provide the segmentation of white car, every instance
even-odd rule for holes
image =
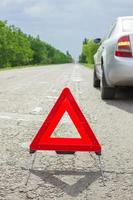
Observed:
[[[101,95],[102,99],[113,99],[115,95],[115,93],[116,87],[125,86],[133,86],[133,16],[129,16],[127,17],[120,17],[115,21],[107,35],[101,43],[100,47],[99,48],[94,56],[94,81],[93,83],[94,87],[101,87]]]

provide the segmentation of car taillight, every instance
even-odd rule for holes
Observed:
[[[131,47],[130,39],[128,35],[126,36],[124,36],[119,39],[117,44],[117,48],[115,52],[115,56],[120,57],[133,57]]]

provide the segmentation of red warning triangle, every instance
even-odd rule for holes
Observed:
[[[33,152],[37,150],[51,150],[67,152],[84,151],[95,152],[100,154],[101,152],[101,147],[93,132],[84,116],[81,111],[73,96],[68,88],[65,88],[62,92],[60,96],[52,109],[46,119],[42,126],[33,140],[30,146],[30,151]],[[66,110],[69,115],[78,131],[81,137],[82,138],[52,138],[51,136],[56,127],[64,114]]]

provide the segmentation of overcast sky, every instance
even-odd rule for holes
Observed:
[[[63,51],[69,50],[74,57],[79,55],[81,49],[82,41],[85,37],[90,38],[103,37],[107,31],[109,26],[113,22],[116,17],[121,16],[133,15],[133,0],[0,0],[0,18],[3,20],[7,20],[9,24],[13,24],[19,27],[26,33],[31,34],[35,36],[39,34],[41,39],[53,45],[57,48]]]

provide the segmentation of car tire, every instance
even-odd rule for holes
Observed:
[[[100,81],[97,76],[95,68],[94,67],[93,74],[93,86],[96,88],[100,87]]]
[[[102,78],[100,84],[101,94],[101,98],[104,99],[114,99],[115,95],[115,88],[113,87],[109,87],[107,84],[105,77],[104,72],[102,74]]]

